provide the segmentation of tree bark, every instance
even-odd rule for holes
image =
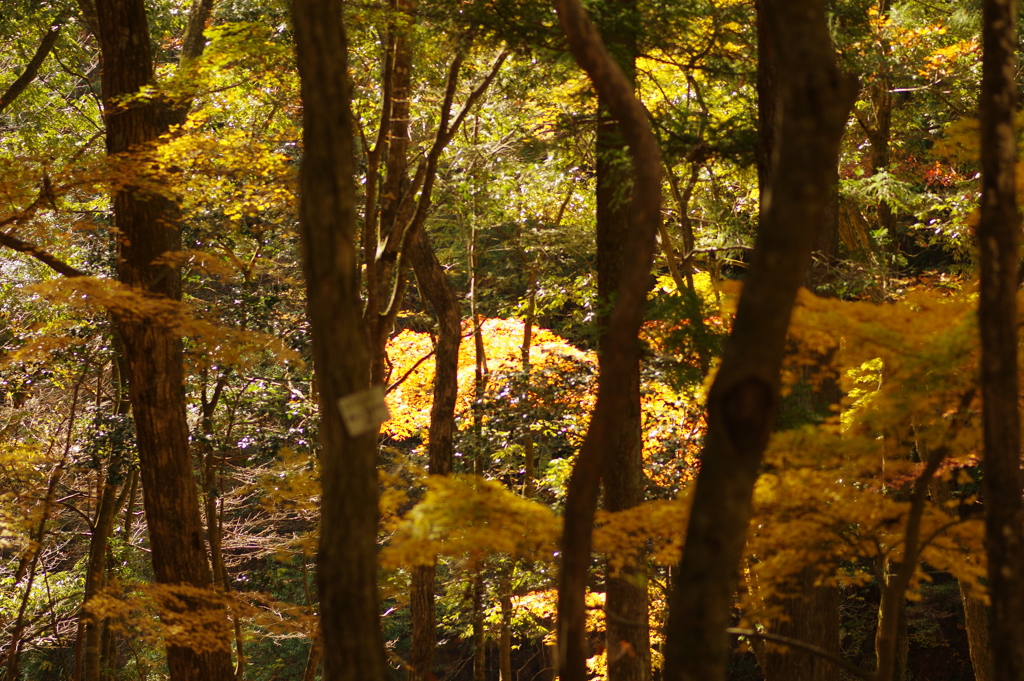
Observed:
[[[472,675],[473,681],[486,681],[486,636],[484,618],[484,584],[481,565],[474,566],[472,586],[473,591],[472,596],[473,655],[473,666]]]
[[[881,56],[881,67],[870,86],[869,91],[873,123],[867,130],[870,143],[870,157],[872,175],[888,170],[890,162],[890,149],[892,110],[892,99],[888,60],[892,58],[890,41],[884,35],[880,42]],[[898,252],[898,244],[895,232],[895,215],[889,203],[883,200],[877,206],[879,227],[885,229],[894,253]],[[877,9],[879,19],[889,19],[890,0],[879,0]]]
[[[107,556],[107,544],[113,530],[115,517],[124,503],[129,491],[129,480],[125,481],[119,494],[115,479],[120,476],[123,459],[122,455],[115,455],[108,464],[107,470],[103,473],[104,481],[96,515],[93,521],[90,536],[90,544],[83,601],[82,630],[84,660],[83,677],[87,681],[98,681],[101,677],[101,643],[105,621],[94,618],[85,612],[84,607],[106,584]]]
[[[383,681],[387,676],[377,590],[377,556],[378,494],[376,465],[378,428],[352,434],[344,427],[337,400],[368,390],[370,375],[368,342],[362,321],[357,251],[353,141],[353,126],[350,109],[351,86],[347,71],[347,44],[340,0],[294,0],[293,14],[303,106],[304,156],[300,173],[300,230],[315,369],[319,386],[322,496],[321,533],[317,559],[323,650],[323,677],[325,681]]]
[[[574,58],[588,74],[603,101],[619,124],[620,133],[632,156],[631,238],[622,269],[618,295],[607,326],[600,369],[597,403],[569,482],[562,545],[562,564],[560,573],[558,627],[559,649],[558,661],[563,681],[584,681],[586,677],[585,593],[587,573],[591,562],[592,530],[600,480],[612,455],[615,443],[623,431],[623,421],[629,409],[628,387],[638,353],[637,335],[642,321],[655,240],[660,220],[661,190],[661,167],[659,150],[649,125],[646,111],[634,95],[632,85],[605,49],[600,37],[577,0],[555,0],[555,7]]]
[[[507,577],[502,580],[500,585],[501,591],[500,599],[501,615],[499,638],[499,681],[513,681],[512,666],[512,634],[511,629],[513,610],[512,612],[511,581]]]
[[[674,574],[665,655],[665,681],[721,681],[724,677],[729,642],[726,635],[751,508],[751,495],[765,445],[773,426],[779,398],[779,372],[785,349],[785,337],[796,292],[801,284],[831,190],[830,181],[846,120],[856,92],[856,85],[838,71],[827,28],[824,7],[820,0],[765,0],[778,57],[777,69],[780,100],[779,141],[772,172],[771,189],[766,197],[752,262],[739,303],[734,325],[708,399],[708,430],[681,564]]]
[[[879,605],[875,644],[877,674],[879,681],[900,681],[905,678],[909,652],[909,637],[907,615],[907,601],[904,593],[896,593],[883,582],[881,601]],[[887,640],[886,635],[891,636],[892,640]]]
[[[428,444],[429,470],[431,474],[446,475],[451,473],[453,460],[459,348],[461,343],[461,318],[458,302],[453,289],[430,244],[426,231],[418,229],[412,240],[410,256],[420,289],[434,310],[438,323],[438,333],[435,345],[435,375]],[[412,649],[410,659],[410,681],[428,681],[432,674],[433,651],[436,645],[434,599],[436,564],[413,567],[412,591],[410,606],[412,617]]]
[[[211,582],[188,443],[181,338],[163,321],[120,315],[114,320],[124,349],[137,440],[154,572],[157,582],[170,585],[184,584],[205,589]],[[142,0],[97,0],[96,9],[104,72],[102,87],[109,154],[120,154],[154,141],[164,132],[157,102],[137,102],[124,106],[117,100],[153,83],[154,71],[145,9]],[[180,272],[170,264],[154,264],[165,252],[181,250],[178,207],[172,200],[131,187],[122,187],[115,193],[113,204],[116,227],[119,233],[118,275],[122,283],[155,299],[181,300]],[[219,680],[232,678],[229,649],[196,651],[181,645],[168,645],[168,665],[172,680]],[[185,598],[186,610],[200,610],[206,606],[199,600]],[[214,632],[217,637],[226,634],[226,629]]]
[[[965,627],[968,639],[970,657],[975,681],[993,681],[993,664],[990,646],[988,617],[984,600],[962,581],[958,581],[964,611]]]
[[[837,588],[813,584],[819,573],[815,566],[805,568],[798,573],[793,595],[785,599],[785,612],[789,620],[773,623],[770,632],[814,645],[836,655],[840,655],[839,636],[839,593]],[[839,667],[827,659],[795,649],[783,650],[769,642],[757,659],[764,672],[766,681],[838,681],[841,677]]]
[[[604,363],[611,308],[619,291],[626,257],[626,247],[632,234],[629,216],[631,181],[625,140],[603,97],[599,94],[596,145],[596,214],[597,280],[599,313],[597,317],[599,366]],[[648,622],[645,557],[641,556],[635,564],[623,567],[622,574],[613,574],[610,564],[606,568],[606,610],[612,615],[606,618],[606,644],[609,681],[646,681],[650,676],[650,641],[648,629],[623,622]],[[613,438],[603,478],[605,510],[614,512],[634,507],[644,501],[644,479],[642,451],[639,354],[636,353],[623,384],[626,411]],[[637,10],[635,0],[617,0],[611,4],[600,30],[610,53],[628,80],[633,84],[637,49],[635,31]]]
[[[978,232],[981,271],[979,313],[981,340],[981,387],[983,407],[984,476],[983,483],[991,615],[990,640],[995,681],[1018,681],[1024,677],[1024,558],[1024,524],[1022,520],[1018,367],[1017,303],[1018,233],[1020,225],[1015,192],[1016,146],[1014,128],[1016,85],[1016,3],[1011,0],[984,0],[983,5],[983,39],[982,84],[980,97],[982,198]]]
[[[428,565],[417,565],[412,568],[410,599],[411,625],[412,640],[409,661],[408,681],[430,681],[433,675],[433,652],[437,643],[435,613],[435,591],[436,563],[432,562]]]
[[[797,574],[792,593],[781,596],[782,618],[767,627],[770,632],[812,644],[835,655],[840,656],[839,591],[837,586],[814,585],[820,574],[820,566],[807,566]],[[760,196],[767,197],[770,190],[772,157],[778,143],[778,96],[776,59],[768,7],[762,0],[757,0],[758,70],[758,148],[757,162]],[[786,651],[767,643],[754,648],[767,681],[840,681],[840,668],[826,659],[793,649]],[[831,170],[829,199],[818,228],[804,284],[814,292],[828,281],[831,264],[837,255],[838,239],[838,156]],[[839,401],[841,394],[835,380],[826,380],[817,388],[807,379],[825,363],[820,361],[815,367],[805,368],[800,387],[791,394],[803,423],[816,423],[829,414],[830,407]]]

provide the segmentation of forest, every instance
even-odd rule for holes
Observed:
[[[1015,0],[256,0],[1,0],[0,30],[0,681],[587,681],[1024,681],[1024,559],[1017,306],[1024,275],[1018,239],[1018,33]]]

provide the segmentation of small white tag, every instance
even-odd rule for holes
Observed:
[[[383,386],[377,385],[338,399],[337,404],[347,431],[351,438],[358,437],[374,430],[389,419],[390,415],[385,402],[385,392]]]

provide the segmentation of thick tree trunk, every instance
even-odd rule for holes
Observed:
[[[839,639],[839,592],[835,587],[814,585],[819,573],[815,567],[806,567],[797,576],[794,594],[786,598],[784,604],[788,621],[773,623],[769,632],[814,645],[836,655],[840,654]],[[767,681],[840,681],[840,668],[829,660],[794,649],[784,651],[774,644],[768,643],[763,646],[763,651],[757,656]]]
[[[323,677],[325,681],[384,681],[386,668],[377,591],[377,554],[378,496],[376,462],[378,430],[370,413],[363,429],[350,422],[351,433],[342,421],[338,400],[344,397],[373,397],[369,394],[370,360],[367,339],[362,322],[357,250],[352,125],[350,107],[351,87],[347,72],[347,46],[340,0],[294,0],[293,15],[303,102],[304,154],[300,176],[300,229],[315,369],[319,386],[322,496],[321,533],[317,559],[323,650]]]
[[[830,178],[837,162],[839,144],[857,87],[837,69],[821,0],[766,0],[778,57],[777,69],[780,98],[779,135],[772,180],[751,264],[739,302],[735,323],[708,399],[708,431],[681,563],[674,575],[665,656],[666,681],[722,681],[729,645],[726,635],[751,508],[751,494],[778,405],[779,377],[789,319],[830,194]]]
[[[603,364],[611,306],[619,291],[626,254],[626,246],[632,234],[629,219],[631,179],[624,139],[603,98],[599,95],[596,160],[597,182],[596,199],[597,209],[596,232],[598,297],[601,313],[597,315],[599,364]],[[624,567],[621,574],[612,574],[611,566],[606,567],[606,643],[609,681],[646,681],[650,676],[650,640],[648,628],[630,623],[647,623],[648,615],[645,560],[642,556],[636,564]],[[623,385],[626,411],[613,438],[603,478],[605,510],[614,512],[634,507],[644,501],[644,477],[642,452],[639,356],[637,352]],[[634,62],[637,50],[635,37],[629,27],[635,25],[636,5],[632,0],[619,0],[601,29],[611,54],[630,81],[634,78]]]
[[[769,624],[767,631],[811,644],[836,655],[840,655],[839,591],[837,586],[814,585],[820,574],[820,566],[807,566],[796,576],[794,591],[781,597],[782,619]],[[778,144],[778,95],[775,51],[768,8],[762,0],[757,0],[758,62],[758,152],[757,161],[760,195],[766,199],[770,190],[772,156]],[[840,668],[828,660],[797,650],[782,651],[778,646],[767,644],[754,647],[766,681],[840,681]],[[830,267],[838,253],[838,156],[837,163],[831,170],[829,198],[816,234],[811,263],[803,284],[815,292],[830,279]],[[815,367],[805,369],[800,388],[791,395],[802,422],[819,422],[830,413],[830,407],[840,401],[840,392],[835,380],[827,380],[815,389],[807,378],[825,362],[821,362]]]
[[[990,639],[995,681],[1020,681],[1024,676],[1024,540],[1021,493],[1019,398],[1017,356],[1019,349],[1017,325],[1018,252],[1017,237],[1020,226],[1015,193],[1016,140],[1014,130],[1016,86],[1016,3],[1011,0],[984,0],[983,5],[983,73],[980,99],[982,199],[978,231],[981,270],[979,316],[982,348],[981,363],[981,387],[983,407],[984,476],[983,480],[989,584],[992,605]]]
[[[162,320],[121,314],[116,320],[117,330],[124,349],[139,455],[154,574],[158,583],[210,587],[211,579],[190,456],[185,408],[181,338]],[[115,103],[119,97],[135,93],[153,82],[153,66],[145,7],[141,0],[97,0],[96,7],[104,73],[102,85],[107,131],[107,153],[118,154],[155,141],[163,131],[156,103],[136,103],[128,107]],[[179,301],[181,292],[179,271],[168,264],[153,264],[163,254],[181,249],[177,207],[172,200],[132,187],[122,187],[113,198],[115,225],[119,232],[118,274],[122,283],[149,296]],[[168,664],[172,680],[219,680],[232,678],[229,649],[197,653],[184,645],[168,645]],[[203,609],[203,602],[184,598],[189,610]],[[218,637],[227,635],[226,620],[223,629],[212,633]]]
[[[597,210],[596,231],[598,296],[601,313],[597,316],[599,363],[604,355],[611,306],[618,292],[630,234],[629,211],[631,180],[624,139],[603,98],[599,96],[596,160],[597,182],[596,198]],[[650,676],[650,653],[649,630],[629,622],[647,622],[648,612],[645,566],[642,558],[637,564],[624,567],[622,574],[612,574],[611,566],[606,566],[606,644],[609,681],[646,681]],[[627,412],[621,422],[619,432],[612,435],[615,439],[603,478],[605,510],[621,511],[642,503],[644,498],[640,395],[639,356],[632,364],[624,386]],[[611,54],[630,81],[634,80],[634,64],[637,48],[632,28],[636,18],[635,1],[623,0],[616,3],[600,29]]]

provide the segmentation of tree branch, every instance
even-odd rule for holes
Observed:
[[[7,233],[0,231],[0,246],[4,246],[16,251],[29,255],[62,275],[69,277],[85,276],[88,274],[73,267],[39,247]]]
[[[0,98],[0,112],[7,108],[28,86],[35,79],[39,69],[55,45],[63,26],[64,17],[59,17],[43,38],[34,55],[23,72],[8,88]]]
[[[840,667],[849,674],[865,681],[871,681],[873,677],[872,673],[865,671],[836,655],[818,646],[785,636],[743,628],[727,628],[727,633],[731,635],[757,638],[767,641],[786,645],[811,654],[827,660]]]

